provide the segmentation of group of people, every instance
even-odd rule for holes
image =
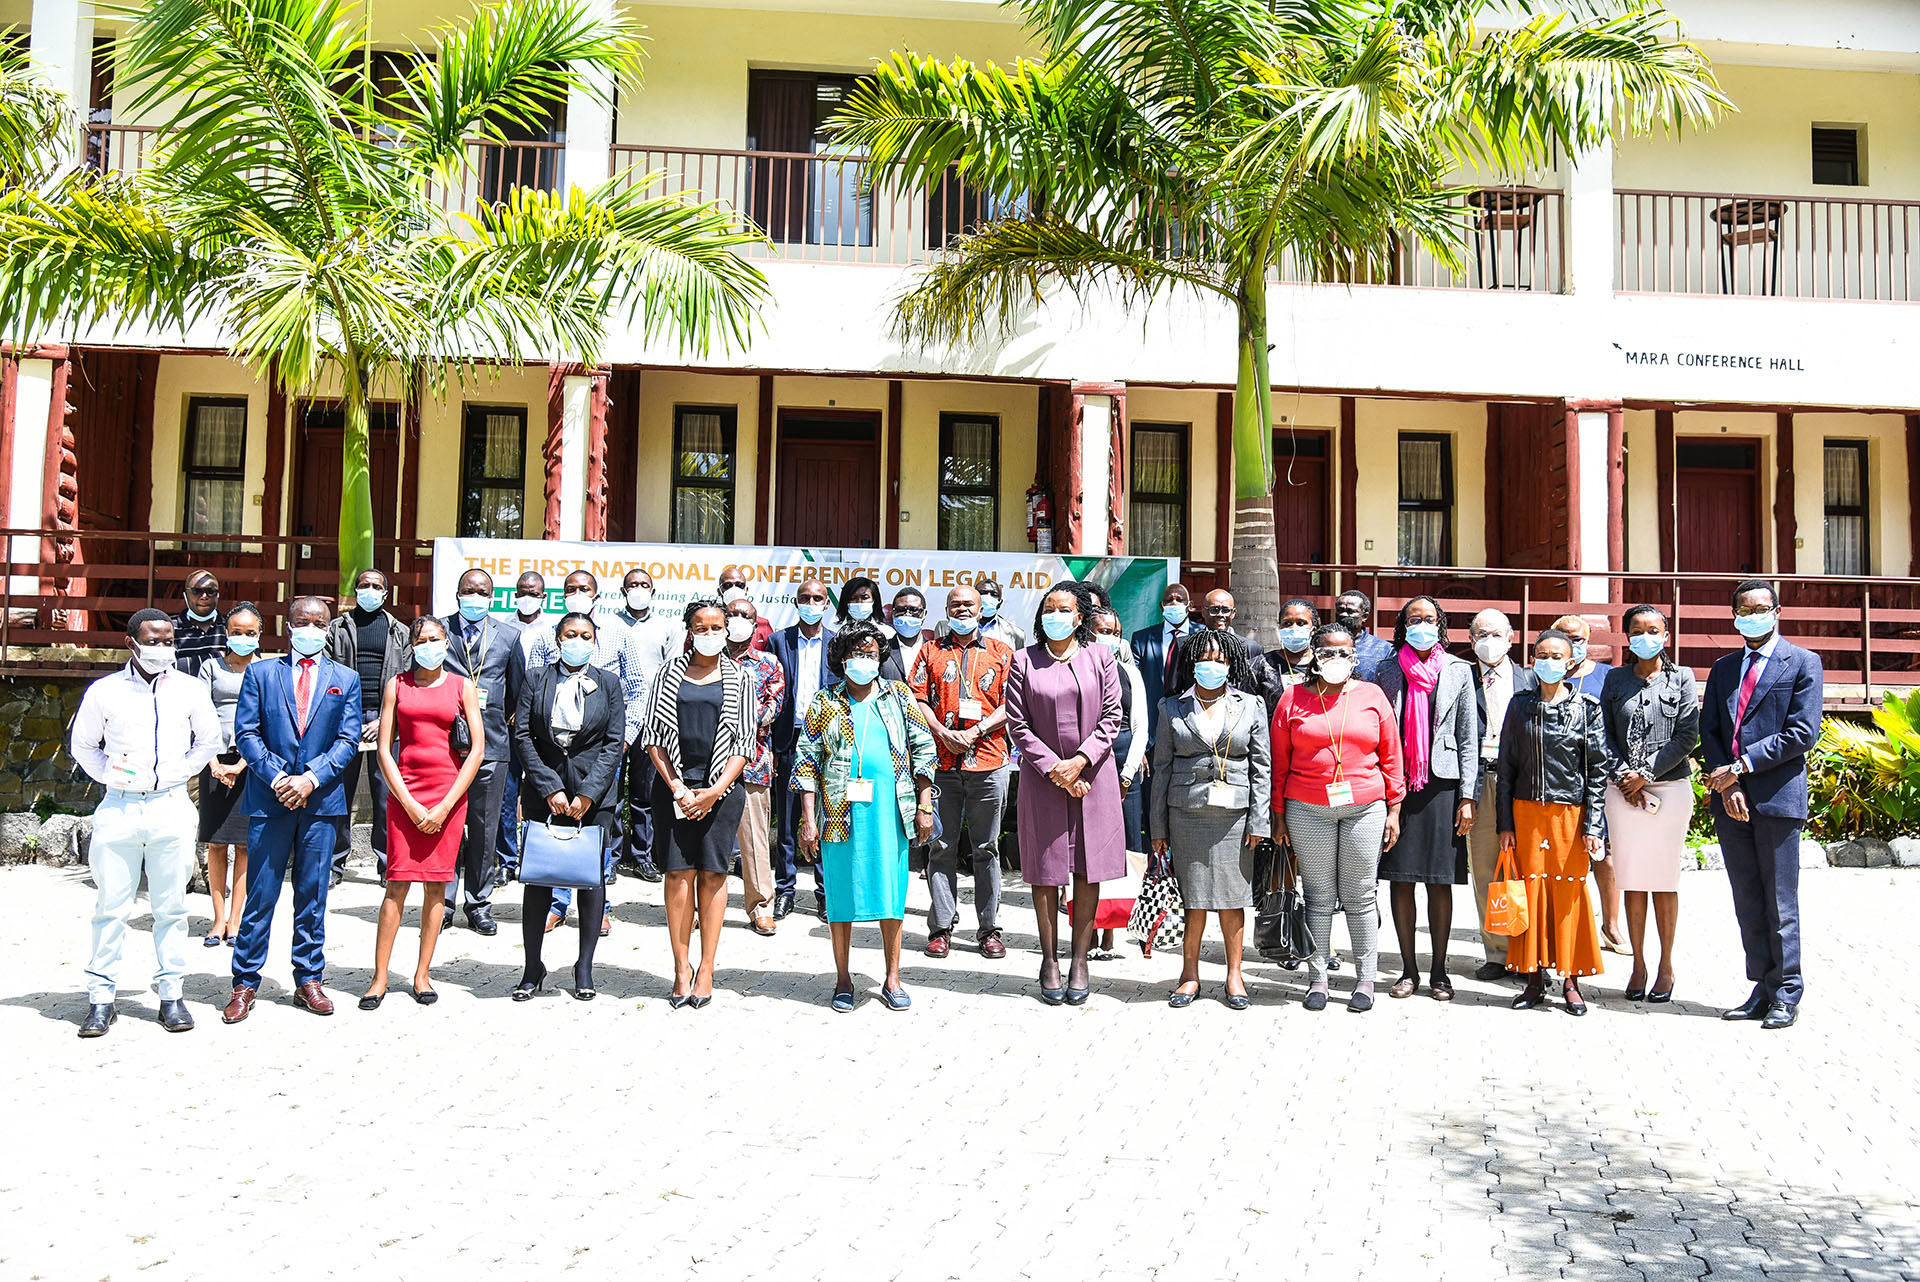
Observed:
[[[1273,651],[1236,631],[1233,595],[1168,585],[1159,623],[1128,636],[1110,600],[1092,583],[1052,584],[1026,633],[1002,614],[1003,589],[990,577],[946,591],[937,621],[917,587],[884,599],[871,578],[797,586],[796,623],[776,631],[758,616],[744,568],[724,567],[713,596],[658,610],[645,568],[625,575],[620,612],[603,611],[592,573],[566,575],[557,619],[539,573],[515,582],[512,618],[493,614],[495,584],[483,569],[460,576],[454,614],[400,620],[380,570],[361,571],[347,609],[307,596],[287,608],[288,654],[263,654],[264,616],[246,602],[223,608],[214,574],[192,575],[180,616],[146,608],[128,622],[129,663],[90,686],[72,728],[72,756],[104,788],[89,853],[98,889],[83,1038],[108,1032],[127,917],[143,871],[150,888],[162,1026],[185,1031],[186,887],[205,841],[213,919],[203,945],[233,950],[227,1024],[251,1014],[283,885],[293,880],[293,1003],[326,1016],[325,902],[346,866],[351,817],[365,779],[382,899],[364,1011],[380,1008],[410,886],[421,885],[419,945],[406,993],[430,1005],[436,937],[457,919],[491,937],[493,892],[519,878],[525,969],[510,996],[529,1001],[545,990],[544,936],[578,916],[571,996],[592,1000],[595,943],[614,927],[606,896],[620,865],[664,888],[676,1010],[710,1003],[731,871],[739,873],[749,925],[768,936],[793,912],[803,864],[834,949],[833,1010],[853,1010],[852,925],[879,924],[888,1008],[912,1005],[899,973],[913,850],[923,851],[931,899],[924,955],[946,959],[957,944],[962,866],[971,863],[976,952],[1001,960],[1002,840],[1010,808],[1021,876],[1032,887],[1044,1001],[1075,1006],[1088,1000],[1101,888],[1129,877],[1129,850],[1177,882],[1186,915],[1183,961],[1170,1006],[1197,1000],[1202,932],[1212,914],[1227,946],[1226,1006],[1251,1004],[1241,965],[1247,910],[1257,903],[1255,849],[1271,837],[1295,852],[1314,944],[1304,1007],[1329,1004],[1333,915],[1345,913],[1357,972],[1348,1008],[1371,1009],[1378,961],[1376,883],[1386,880],[1401,966],[1391,997],[1420,992],[1415,886],[1424,886],[1431,945],[1426,992],[1446,1002],[1453,886],[1470,884],[1482,914],[1483,978],[1519,976],[1518,1008],[1544,1003],[1551,975],[1573,1014],[1587,1011],[1579,980],[1600,972],[1602,943],[1633,953],[1630,1000],[1669,1001],[1693,751],[1702,748],[1754,993],[1728,1016],[1790,1026],[1801,994],[1796,884],[1807,753],[1819,731],[1820,661],[1779,637],[1774,589],[1756,579],[1735,592],[1734,620],[1748,647],[1716,664],[1702,707],[1690,671],[1673,663],[1666,616],[1646,605],[1624,616],[1633,662],[1610,668],[1587,655],[1588,622],[1571,615],[1535,637],[1530,667],[1515,662],[1510,622],[1493,610],[1471,621],[1471,660],[1449,654],[1446,613],[1424,595],[1401,608],[1390,641],[1371,632],[1372,602],[1352,591],[1325,621],[1304,598],[1284,604]],[[1524,883],[1526,928],[1510,935],[1485,919],[1492,884]],[[1650,971],[1645,948],[1649,899],[1661,949]],[[1586,886],[1595,868],[1601,906],[1598,925]]]

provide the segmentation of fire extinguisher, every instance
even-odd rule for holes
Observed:
[[[1026,491],[1026,500],[1028,520],[1027,537],[1041,551],[1051,551],[1053,517],[1051,497],[1045,488],[1037,484]]]

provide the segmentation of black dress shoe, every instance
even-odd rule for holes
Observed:
[[[444,908],[441,926],[442,931],[452,929],[455,919],[455,910],[450,904]]]
[[[1772,1003],[1769,996],[1756,989],[1746,1002],[1722,1013],[1722,1019],[1730,1021],[1753,1020],[1762,1020],[1766,1018]]]
[[[467,918],[470,928],[481,936],[490,937],[498,935],[498,926],[491,915],[490,908],[486,905],[480,905],[467,911]]]
[[[1761,1025],[1763,1029],[1770,1030],[1783,1029],[1793,1026],[1797,1020],[1797,1004],[1776,1000],[1769,1006]]]
[[[1483,982],[1490,982],[1505,978],[1509,973],[1504,964],[1490,961],[1481,964],[1474,973],[1474,979]]]
[[[776,894],[773,907],[773,917],[776,922],[783,920],[794,910],[794,891],[783,891]]]
[[[824,893],[816,892],[816,903],[815,914],[819,921],[825,922],[828,920],[826,903]]]
[[[187,1008],[184,1000],[176,998],[171,1000],[162,1000],[159,1005],[158,1020],[166,1031],[177,1032],[190,1031],[194,1026],[194,1021]]]
[[[663,874],[656,864],[649,860],[643,860],[638,863],[636,875],[644,882],[653,883],[659,883],[663,881]]]
[[[93,1004],[89,1006],[88,1014],[77,1032],[80,1038],[96,1038],[106,1035],[109,1026],[117,1020],[117,1007],[113,1002],[101,1004]]]

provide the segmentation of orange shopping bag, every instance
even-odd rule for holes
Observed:
[[[1525,881],[1517,877],[1517,865],[1512,850],[1502,850],[1498,858],[1492,879],[1487,885],[1486,929],[1493,934],[1513,937],[1524,934],[1529,926],[1529,909]]]

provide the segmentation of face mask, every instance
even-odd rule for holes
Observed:
[[[726,634],[728,641],[735,643],[744,643],[753,636],[756,624],[755,620],[739,616],[730,616],[726,626]]]
[[[720,593],[723,604],[729,604],[746,598],[747,593],[743,588],[736,586],[729,586]]]
[[[469,622],[476,622],[485,617],[488,612],[491,602],[491,595],[469,595],[458,598],[458,609],[462,618]]]
[[[878,659],[862,656],[848,658],[844,665],[844,672],[848,682],[855,685],[865,685],[874,681],[877,677],[880,665]]]
[[[591,659],[594,649],[594,641],[581,637],[570,637],[559,641],[559,653],[562,662],[570,667],[577,668],[583,666]]]
[[[1424,650],[1429,649],[1438,643],[1439,635],[1438,624],[1423,622],[1407,626],[1405,634],[1406,642],[1415,649]]]
[[[857,621],[866,621],[871,617],[873,610],[872,603],[865,601],[848,603],[847,614],[850,619]]]
[[[258,636],[230,635],[227,639],[227,647],[234,654],[241,657],[246,657],[255,653],[259,647],[259,640]]]
[[[911,639],[917,636],[924,626],[924,618],[903,615],[894,617],[893,624],[894,629],[900,636]]]
[[[1334,616],[1335,622],[1350,633],[1356,635],[1364,629],[1364,615],[1358,612],[1346,611],[1337,611]]]
[[[570,613],[592,614],[597,601],[597,595],[593,593],[584,591],[568,592],[564,597],[564,603],[566,610]]]
[[[727,643],[727,635],[723,632],[696,634],[692,640],[693,649],[699,654],[706,657],[715,657],[723,651]]]
[[[1568,670],[1568,661],[1559,659],[1535,658],[1534,671],[1541,682],[1550,684],[1564,681]]]
[[[1164,604],[1162,610],[1163,618],[1167,625],[1174,627],[1183,627],[1188,618],[1189,613],[1187,604],[1177,602]]]
[[[948,621],[951,631],[963,636],[972,634],[979,625],[979,619],[969,616],[950,616]]]
[[[1574,640],[1572,644],[1572,657],[1571,661],[1574,666],[1578,666],[1586,660],[1588,651],[1588,643],[1580,640]]]
[[[355,594],[356,603],[363,612],[371,613],[380,610],[386,600],[386,593],[384,589],[366,588],[358,588]]]
[[[175,665],[177,654],[174,645],[147,645],[137,644],[132,648],[139,666],[149,674],[158,674]]]
[[[1228,664],[1215,660],[1201,660],[1194,665],[1194,678],[1197,687],[1204,690],[1215,690],[1225,685],[1228,675]]]
[[[797,611],[801,620],[808,625],[819,624],[826,614],[826,607],[822,604],[807,602],[797,604]]]
[[[1497,636],[1485,636],[1476,640],[1472,646],[1476,655],[1483,663],[1490,665],[1499,663],[1510,651],[1511,640]]]
[[[628,608],[636,612],[649,610],[654,593],[651,588],[640,587],[628,590],[625,594],[625,600]]]
[[[312,657],[318,654],[324,648],[326,641],[326,629],[313,625],[295,626],[290,633],[290,642],[293,649],[302,656]]]
[[[413,649],[413,656],[415,664],[423,669],[432,670],[440,669],[445,663],[448,648],[446,641],[423,641],[416,644]]]
[[[1280,628],[1280,638],[1285,649],[1290,653],[1297,654],[1305,651],[1310,642],[1312,631],[1311,627],[1306,625],[1293,625]]]
[[[1124,658],[1126,651],[1123,637],[1111,634],[1103,634],[1096,639],[1111,649],[1117,658]]]
[[[1317,666],[1317,671],[1321,679],[1329,685],[1342,685],[1351,677],[1353,669],[1353,661],[1346,659],[1321,660]]]
[[[514,609],[520,616],[530,618],[544,612],[544,595],[515,595],[514,602]]]
[[[1742,636],[1749,638],[1762,638],[1774,631],[1777,625],[1777,612],[1769,611],[1761,614],[1735,616],[1735,626]]]
[[[1070,637],[1075,631],[1075,616],[1070,612],[1055,611],[1044,614],[1041,621],[1043,630],[1049,639],[1057,641]]]
[[[1629,639],[1629,649],[1640,660],[1652,660],[1665,650],[1666,638],[1664,634],[1640,633]]]
[[[203,623],[211,621],[216,617],[216,610],[208,610],[204,612],[196,610],[189,606],[185,612],[188,618],[193,621]]]
[[[999,598],[988,595],[981,598],[981,616],[988,619],[996,618],[1000,609],[1000,602]]]

